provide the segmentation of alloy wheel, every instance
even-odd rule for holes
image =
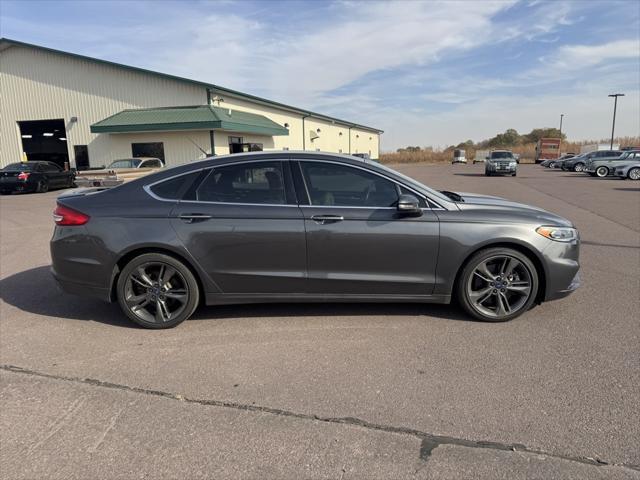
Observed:
[[[579,163],[574,166],[574,171],[577,172],[582,172],[584,169],[584,164],[580,163]]]
[[[603,166],[596,168],[596,175],[601,178],[604,177],[606,177],[608,174],[608,168]]]
[[[636,167],[632,168],[631,168],[628,173],[628,178],[632,180],[640,180],[640,168]]]
[[[172,321],[184,311],[188,303],[190,294],[188,285],[183,275],[173,266],[160,262],[148,262],[139,266],[127,276],[124,291],[124,301],[128,309],[137,317],[145,322],[160,324]]]
[[[498,319],[516,313],[526,305],[532,293],[532,281],[531,274],[526,266],[517,258],[507,255],[496,255],[482,261],[476,266],[469,278],[466,286],[468,298],[474,309],[486,316]]]

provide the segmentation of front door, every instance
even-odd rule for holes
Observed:
[[[301,212],[294,199],[287,162],[274,160],[266,160],[230,164],[211,169],[205,178],[193,192],[187,192],[187,199],[180,202],[171,213],[172,224],[185,246],[223,294],[261,294],[298,293],[303,292],[306,266],[306,252],[304,222]]]
[[[407,216],[396,210],[399,193],[408,193],[403,187],[387,178],[364,169],[326,161],[302,161],[292,164],[294,173],[302,176],[309,205],[301,205],[307,234],[307,246],[308,292],[313,294],[390,295],[427,295],[432,293],[434,284],[439,242],[439,224],[436,215],[423,204],[422,216]],[[301,185],[299,177],[295,185]]]

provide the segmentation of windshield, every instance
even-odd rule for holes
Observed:
[[[141,162],[141,160],[137,159],[128,159],[124,160],[117,160],[111,163],[108,168],[136,168]]]
[[[375,167],[386,171],[391,173],[401,179],[409,186],[413,186],[415,189],[420,190],[431,195],[435,198],[449,202],[452,200],[447,196],[442,194],[442,193],[431,188],[389,167],[375,161]]]
[[[502,159],[506,158],[510,159],[514,157],[513,156],[511,152],[492,152],[491,157],[491,159]]]
[[[37,165],[37,163],[29,162],[21,162],[19,163],[13,163],[6,166],[1,170],[11,171],[16,170],[26,171],[30,171],[34,170]]]

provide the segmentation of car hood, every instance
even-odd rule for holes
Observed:
[[[522,220],[530,220],[539,224],[574,227],[572,222],[560,216],[541,208],[530,205],[512,201],[501,197],[465,192],[455,192],[461,196],[463,201],[455,203],[462,210],[489,210],[495,213],[502,213],[513,218],[518,217]]]

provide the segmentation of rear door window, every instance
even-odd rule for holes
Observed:
[[[214,168],[196,190],[196,200],[208,202],[252,204],[260,204],[283,205],[287,203],[285,191],[285,186],[282,162],[276,161],[266,161],[235,164]]]
[[[183,198],[185,193],[193,183],[195,179],[200,175],[201,171],[197,171],[181,175],[155,184],[150,187],[151,192],[159,198],[169,200],[177,200]]]

